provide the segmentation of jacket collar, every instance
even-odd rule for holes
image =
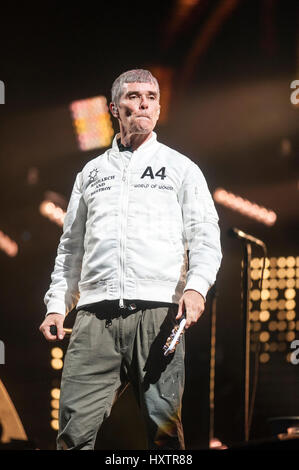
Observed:
[[[143,143],[135,152],[138,152],[146,150],[154,146],[157,142],[157,135],[153,130],[150,139]],[[116,140],[120,138],[120,133],[118,133],[114,136],[112,144],[112,150],[117,152],[120,153],[120,151]]]

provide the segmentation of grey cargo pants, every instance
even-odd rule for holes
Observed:
[[[162,348],[174,325],[177,308],[175,304],[137,303],[134,311],[119,308],[115,302],[102,302],[78,311],[66,356],[62,375],[59,416],[59,429],[57,439],[57,449],[73,449],[82,450],[93,449],[99,427],[109,415],[113,404],[128,382],[132,384],[137,401],[145,420],[148,444],[148,449],[185,449],[181,415],[181,406],[184,387],[184,337],[179,343],[174,354],[164,356]]]

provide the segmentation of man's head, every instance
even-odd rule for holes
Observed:
[[[120,75],[114,82],[112,88],[112,101],[110,105],[110,109],[112,113],[119,121],[121,131],[132,134],[147,134],[153,130],[159,117],[160,107],[159,101],[160,95],[158,82],[148,70],[136,69],[138,70],[131,70]]]

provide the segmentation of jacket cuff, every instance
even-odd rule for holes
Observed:
[[[51,313],[55,313],[60,314],[64,316],[66,315],[66,307],[64,302],[58,300],[52,299],[48,302],[47,307],[47,311],[46,316]]]
[[[206,280],[200,277],[192,276],[192,278],[188,279],[185,287],[183,293],[187,290],[194,290],[201,294],[204,299],[205,303],[206,301],[206,296],[210,286]]]

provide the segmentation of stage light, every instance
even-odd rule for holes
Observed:
[[[288,329],[290,330],[294,330],[296,326],[296,325],[294,321],[289,321],[288,325]]]
[[[259,319],[259,313],[258,311],[254,311],[250,313],[250,319],[253,321],[258,321]]]
[[[292,321],[290,320],[294,320],[296,316],[296,312],[293,310],[289,310],[291,311],[286,312],[286,316],[287,320]]]
[[[287,283],[288,282],[284,279],[279,279],[277,283],[278,288],[282,290],[286,287]]]
[[[296,321],[296,314],[295,310],[296,304],[296,290],[299,286],[299,282],[295,277],[299,270],[295,265],[298,265],[299,257],[289,256],[281,256],[277,258],[273,257],[269,259],[266,266],[268,267],[269,279],[263,280],[262,290],[259,300],[259,283],[261,275],[262,258],[253,258],[251,265],[250,299],[252,304],[250,308],[255,310],[250,312],[251,331],[258,331],[258,327],[255,328],[256,323],[263,326],[263,331],[259,331],[259,341],[263,346],[263,350],[269,352],[269,360],[273,352],[285,353],[288,347],[288,343],[295,339],[295,331],[299,331],[299,321]],[[256,319],[257,308],[260,309],[259,318],[260,324]],[[252,344],[254,344],[255,335],[251,333]],[[273,320],[275,310],[277,320]],[[270,341],[275,336],[276,341]]]
[[[51,412],[52,419],[53,418],[58,420],[59,415],[59,411],[57,409],[53,409]]]
[[[57,370],[62,369],[63,365],[63,361],[60,359],[52,359],[51,362],[52,369],[53,368]]]
[[[281,279],[286,277],[287,272],[286,269],[282,268],[281,268],[277,270],[277,277]]]
[[[53,358],[60,359],[63,357],[63,352],[61,348],[57,347],[51,349],[51,354]]]
[[[271,300],[276,299],[277,299],[277,298],[279,294],[278,290],[276,289],[272,289],[269,291],[269,295]]]
[[[269,320],[270,316],[270,315],[269,311],[261,311],[261,314],[260,312],[259,317],[260,321],[265,322]]]
[[[269,282],[269,287],[270,289],[274,289],[278,286],[277,279],[271,279]]]
[[[60,207],[56,206],[53,202],[44,200],[40,205],[39,209],[41,214],[46,217],[50,219],[53,222],[60,226],[63,226],[65,216],[66,212],[61,209]]]
[[[261,311],[262,310],[266,310],[271,309],[270,305],[272,301],[269,302],[268,300],[262,300],[260,304]]]
[[[290,278],[294,278],[296,276],[296,272],[294,268],[288,268],[286,271],[286,277]]]
[[[294,299],[296,295],[296,293],[295,289],[289,288],[290,289],[286,289],[285,294],[285,298],[288,299]]]
[[[276,300],[270,300],[269,305],[269,309],[272,310],[276,310],[278,307],[278,301]]]
[[[276,278],[277,276],[277,270],[273,268],[271,269],[270,270],[270,278]]]
[[[225,190],[222,188],[217,188],[214,192],[213,197],[216,202],[223,205],[244,215],[250,218],[252,218],[266,225],[271,226],[276,222],[277,216],[274,211],[269,210],[263,207],[251,202]]]
[[[262,353],[259,358],[261,363],[267,363],[269,361],[270,357],[270,355],[269,354],[265,352],[266,353]]]
[[[253,325],[253,331],[254,331],[256,332],[261,330],[261,324],[259,322],[255,322]]]
[[[263,331],[262,333],[261,331],[259,338],[261,342],[267,342],[269,340],[270,336],[269,332],[265,331]]]
[[[284,299],[280,299],[277,304],[279,310],[281,310],[285,309],[286,303],[286,302]]]
[[[269,322],[268,327],[270,331],[275,331],[277,328],[277,322],[273,320]]]
[[[9,237],[6,235],[1,231],[0,232],[0,249],[5,252],[8,256],[13,257],[15,257],[18,253],[18,244]]]
[[[286,330],[287,326],[287,325],[286,321],[279,321],[277,325],[277,327],[279,331],[283,331]]]
[[[284,257],[279,257],[277,260],[277,266],[281,268],[284,268],[286,265],[286,258]]]
[[[285,303],[285,308],[288,310],[294,310],[296,305],[296,302],[293,300],[287,300]]]
[[[273,257],[271,257],[270,260],[270,264],[271,268],[275,268],[277,265],[277,258]]]
[[[257,289],[255,289],[251,291],[250,294],[250,298],[255,301],[259,300],[259,299],[261,295],[259,290]]]
[[[270,296],[270,291],[266,289],[263,289],[261,292],[261,299],[264,300],[268,300]]]
[[[295,267],[296,263],[295,257],[291,256],[287,257],[286,261],[286,265],[291,268],[291,267]]]
[[[74,127],[75,129],[80,149],[85,151],[90,149],[106,147],[110,146],[114,134],[106,99],[103,95],[91,98],[77,101],[71,103],[70,108],[72,114]]]
[[[54,399],[52,400],[51,401],[51,407],[54,409],[59,409],[59,401],[58,399]]]
[[[286,282],[286,287],[289,288],[294,288],[296,287],[296,283],[294,278],[290,279],[287,279]]]
[[[278,321],[279,320],[285,320],[286,318],[286,312],[284,311],[279,311],[277,314]]]
[[[262,264],[261,266],[261,259],[259,258],[253,258],[251,261],[250,266],[251,264],[251,268],[255,268],[256,269],[261,268]]]
[[[59,427],[59,424],[57,419],[53,419],[52,421],[51,419],[51,425],[52,429],[55,429],[53,430],[58,431]]]
[[[51,397],[55,399],[59,399],[60,397],[60,389],[57,388],[53,388],[51,391]]]
[[[261,274],[261,270],[255,269],[254,268],[251,272],[251,279],[256,280],[260,279]]]
[[[266,268],[264,271],[263,278],[266,279],[270,277],[270,270]]]

